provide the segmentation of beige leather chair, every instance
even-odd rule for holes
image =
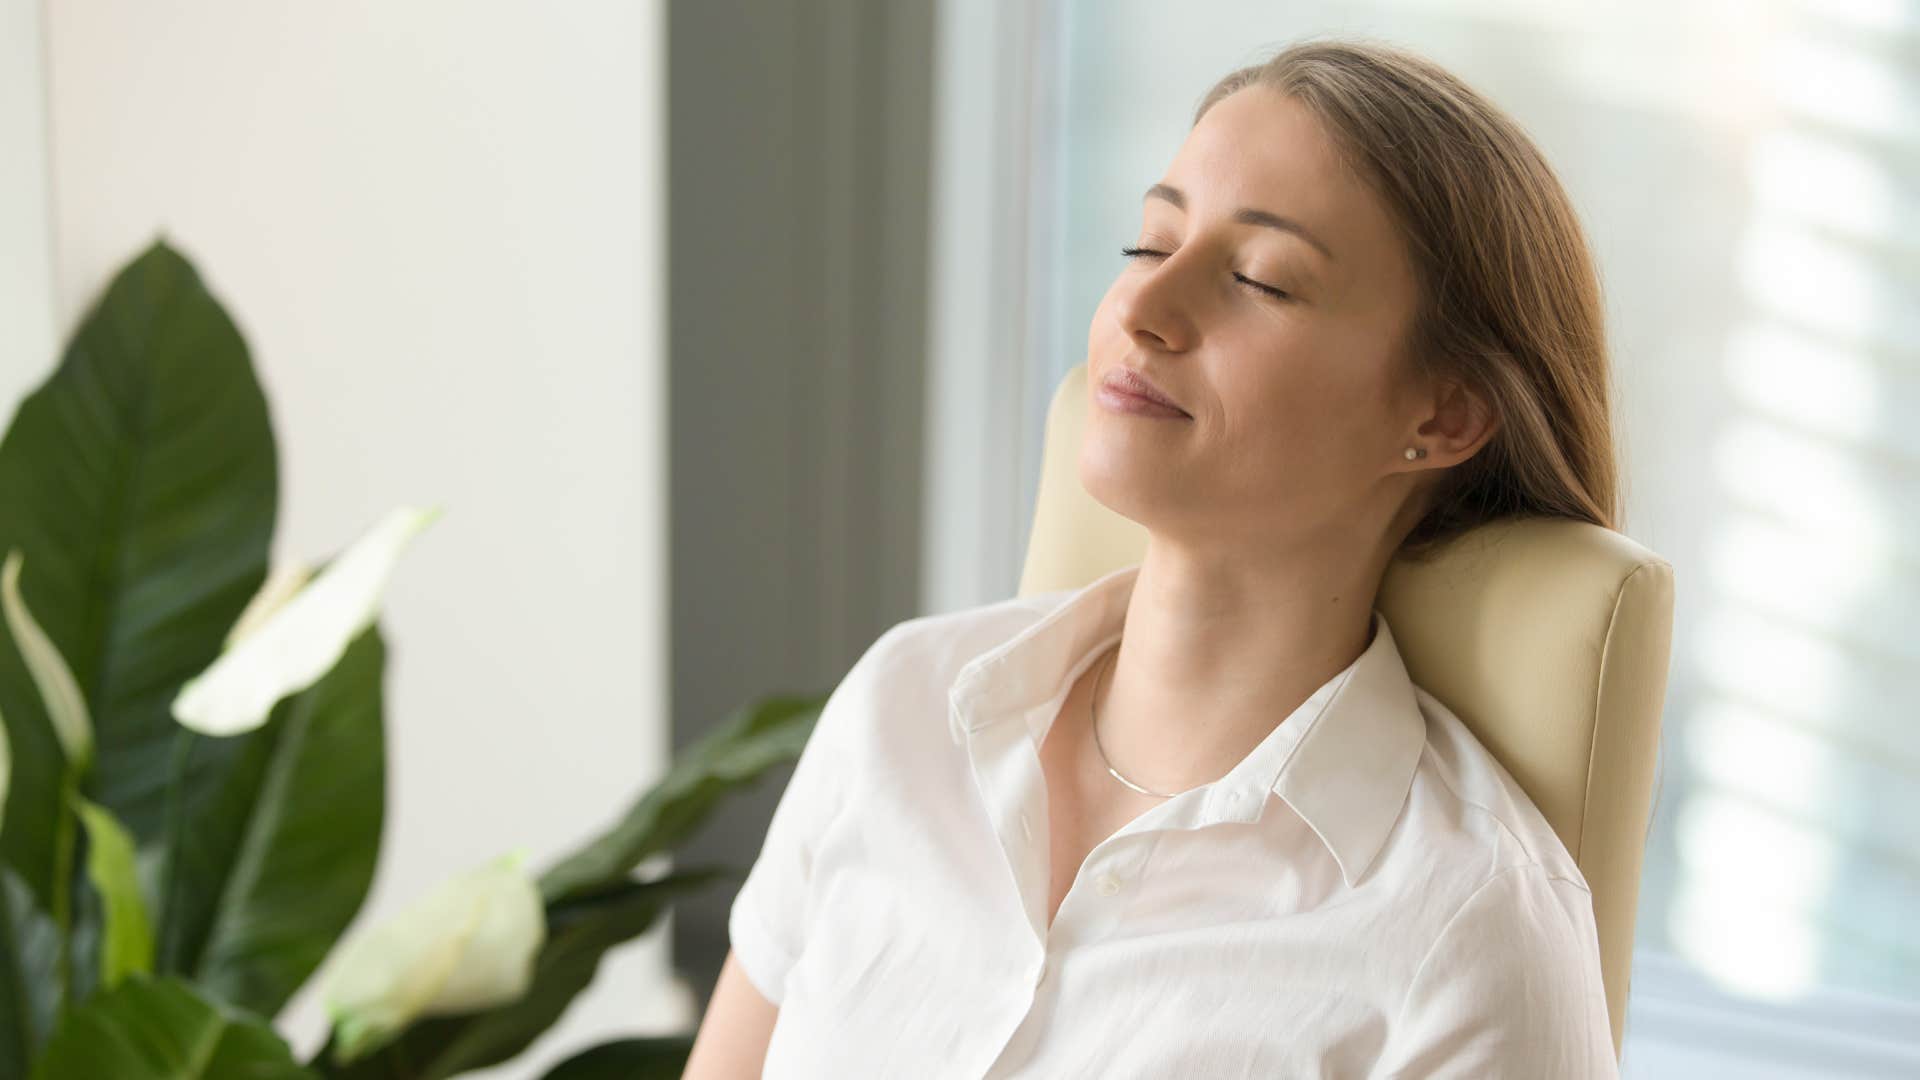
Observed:
[[[1528,793],[1576,859],[1592,891],[1616,1057],[1621,1048],[1641,868],[1669,661],[1673,606],[1672,564],[1619,533],[1581,522],[1534,520],[1485,526],[1466,536],[1425,566],[1397,562],[1389,568],[1376,604],[1388,620],[1413,680],[1454,710]],[[1078,480],[1077,460],[1087,405],[1085,364],[1071,370],[1055,392],[1049,413],[1036,512],[1020,589],[1022,595],[1080,586],[1143,557],[1147,532],[1089,497]]]

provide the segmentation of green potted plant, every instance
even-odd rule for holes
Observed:
[[[340,942],[373,881],[385,815],[384,646],[378,600],[403,551],[441,511],[399,507],[322,565],[268,567],[278,497],[277,456],[268,407],[240,334],[187,260],[161,239],[123,268],[84,317],[53,374],[18,405],[0,453],[0,999],[0,1074],[41,1080],[224,1077],[440,1078],[512,1059],[547,1029],[591,981],[604,954],[647,931],[671,902],[742,871],[718,865],[637,877],[636,867],[691,835],[726,795],[800,753],[826,695],[770,696],[744,706],[685,754],[605,832],[534,874],[519,850],[453,877],[388,921]],[[594,1047],[555,1068],[554,1079],[679,1075],[692,1041],[687,1033]],[[300,1063],[273,1025],[289,998],[319,972],[331,1027],[325,1046]]]

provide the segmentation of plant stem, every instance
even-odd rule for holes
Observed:
[[[188,965],[176,953],[177,920],[172,913],[178,877],[177,869],[185,826],[185,814],[181,804],[185,774],[196,734],[184,728],[177,731],[167,780],[165,842],[162,864],[162,878],[156,912],[159,931],[155,969],[156,974],[188,971]]]
[[[53,913],[59,937],[57,970],[58,986],[55,1008],[55,1017],[65,1014],[71,987],[71,902],[70,889],[73,867],[77,812],[71,803],[77,790],[75,771],[69,767],[63,772],[60,803],[57,812],[54,877],[52,883],[52,897]]]

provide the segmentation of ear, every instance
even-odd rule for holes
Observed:
[[[1417,441],[1429,451],[1424,463],[1432,467],[1450,466],[1471,458],[1498,431],[1499,419],[1486,395],[1458,378],[1448,377],[1433,382],[1432,414],[1417,428]]]

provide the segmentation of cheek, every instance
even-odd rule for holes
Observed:
[[[1263,366],[1223,373],[1219,382],[1217,434],[1228,468],[1254,486],[1269,489],[1278,486],[1290,488],[1340,482],[1374,446],[1378,403],[1372,391],[1334,358],[1316,354],[1271,357]]]
[[[1343,406],[1346,393],[1328,361],[1300,342],[1278,347],[1257,347],[1225,354],[1236,358],[1221,367],[1213,379],[1225,437],[1249,445],[1298,442],[1313,438]]]

